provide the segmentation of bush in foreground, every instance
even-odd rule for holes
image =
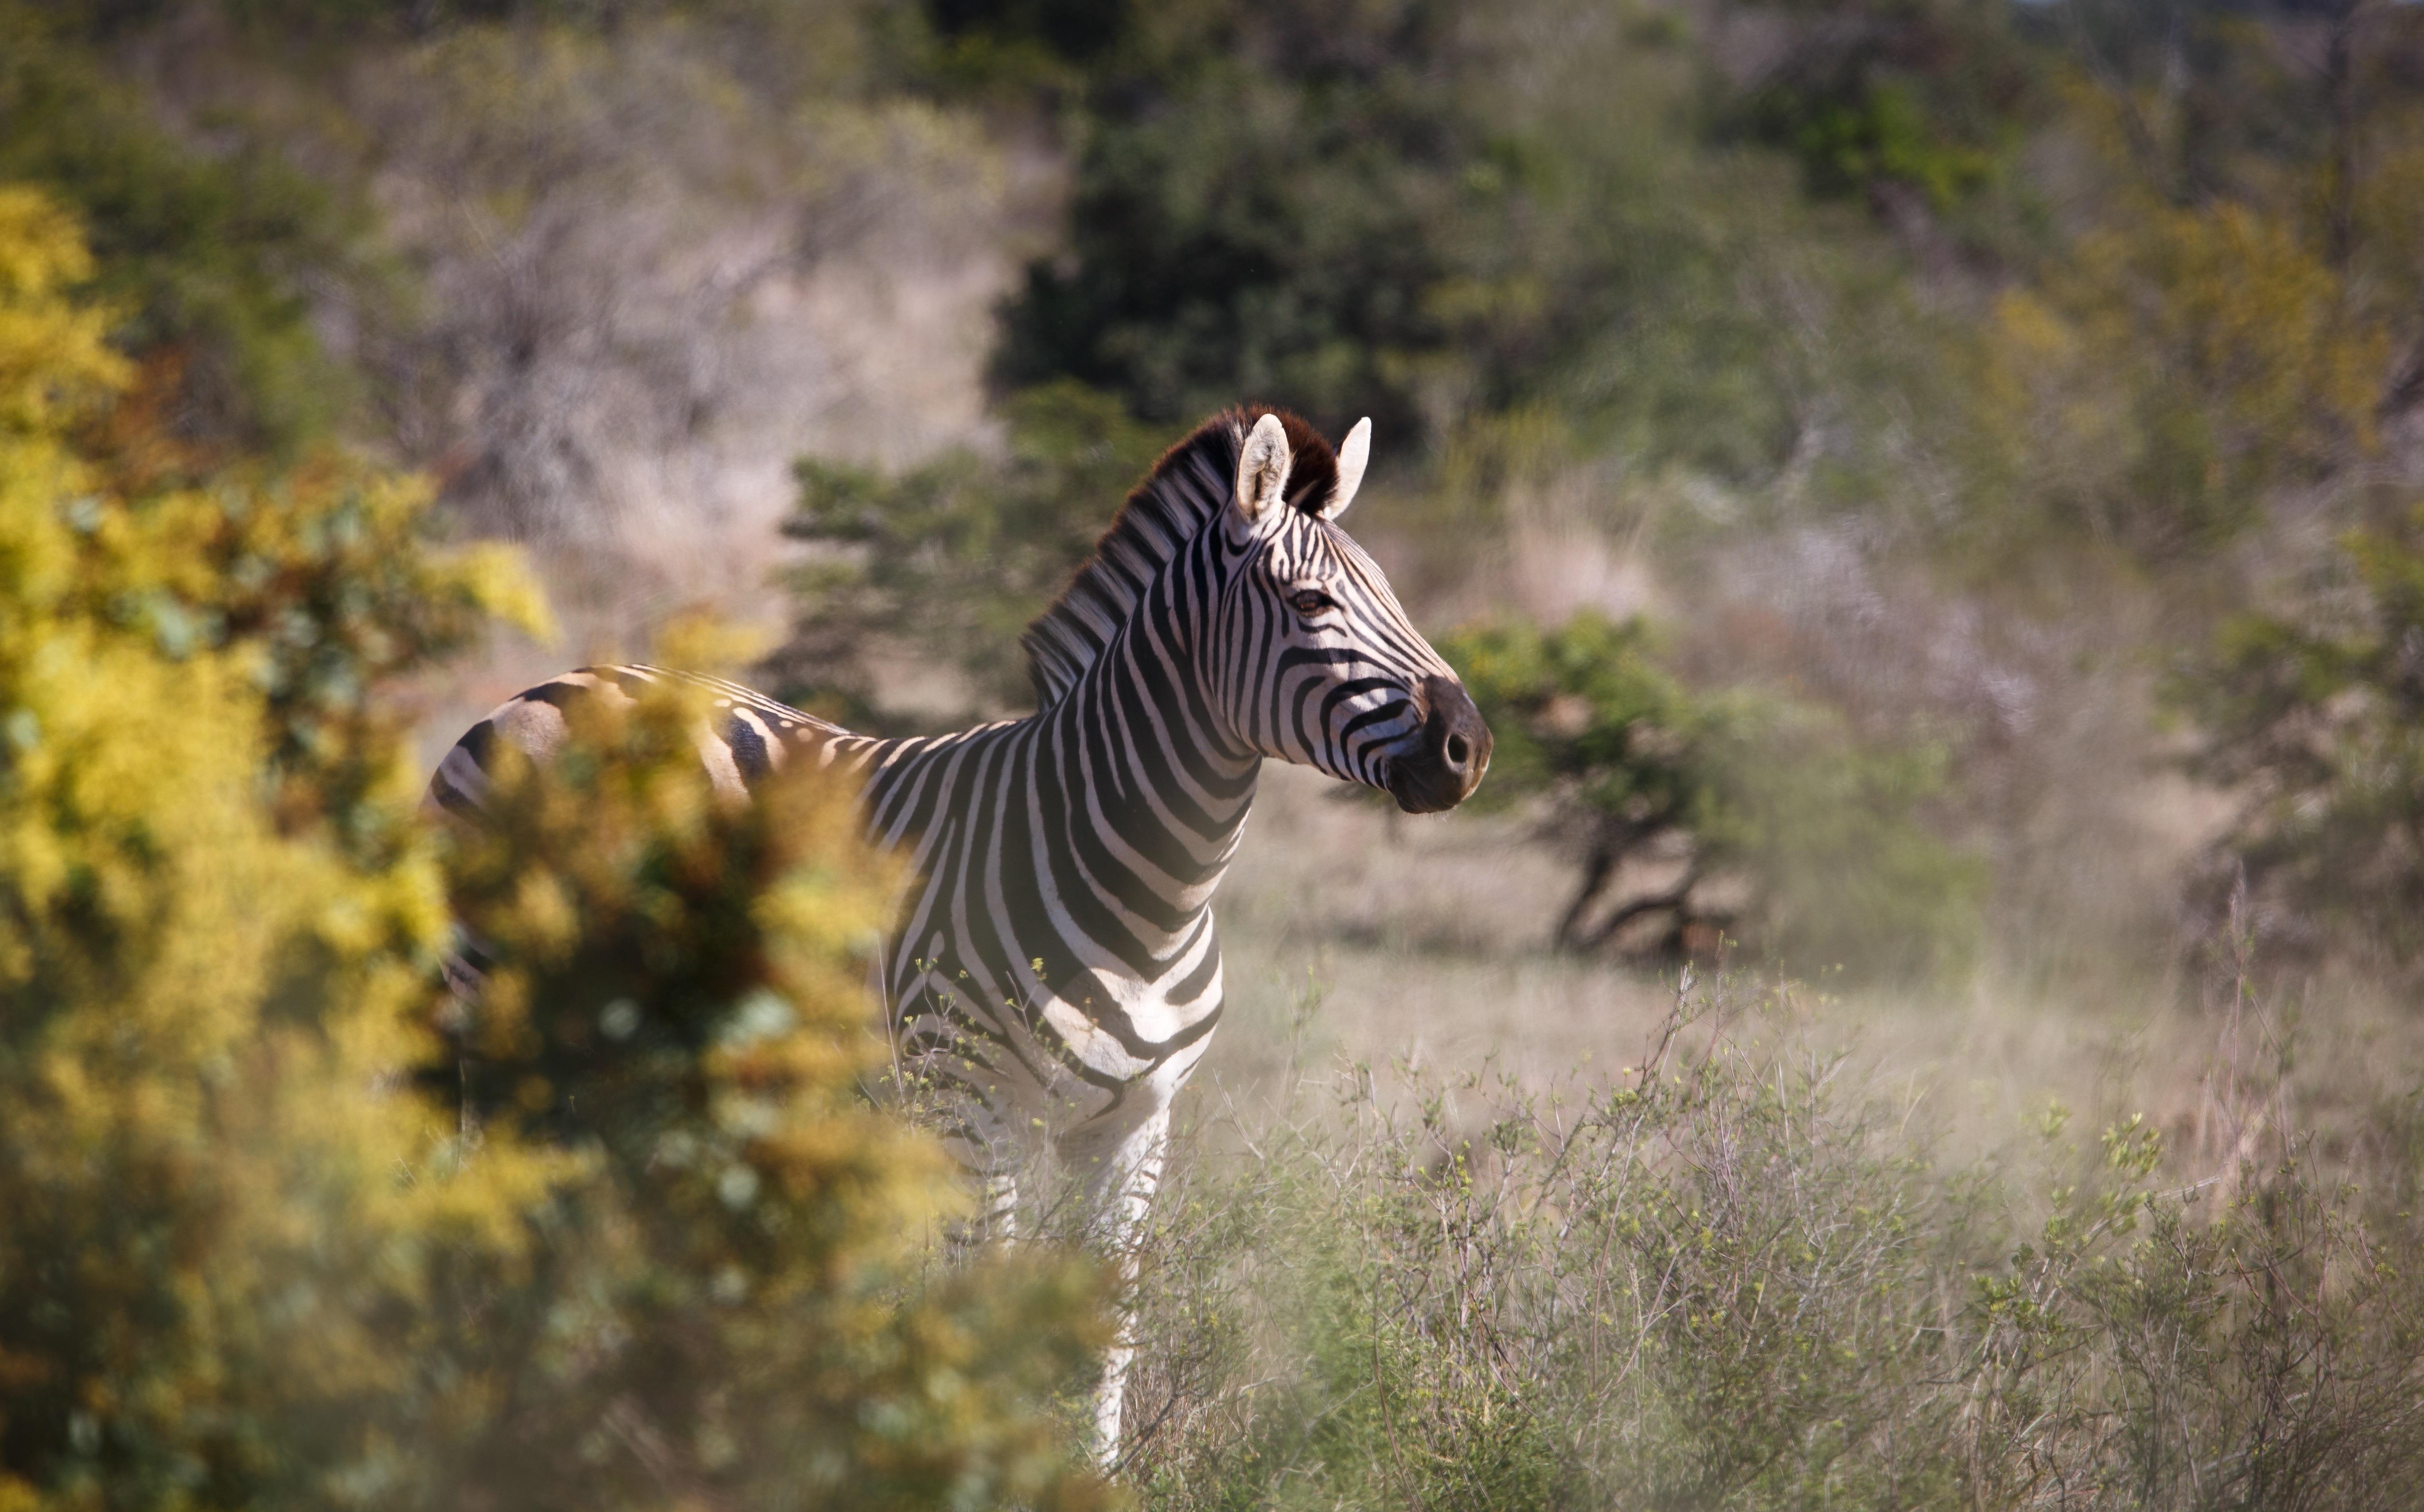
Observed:
[[[694,732],[710,712],[702,692],[665,695],[630,708],[576,708],[568,750],[543,772],[502,756],[486,830],[468,837],[456,872],[461,915],[494,961],[480,1005],[457,1029],[465,1056],[428,1068],[487,1143],[565,1151],[580,1167],[551,1191],[526,1271],[483,1285],[479,1328],[446,1361],[517,1409],[492,1422],[466,1480],[508,1506],[674,1505],[708,1494],[753,1505],[1084,1507],[1102,1496],[1050,1404],[1081,1385],[1106,1332],[1100,1271],[1041,1247],[938,1265],[931,1242],[962,1197],[937,1145],[866,1095],[887,1061],[864,994],[865,952],[879,936],[890,871],[863,850],[849,795],[808,768],[762,785],[746,805],[718,799],[696,755]]]
[[[700,711],[675,698],[584,727],[557,767],[502,778],[492,829],[449,856],[413,819],[418,765],[374,688],[530,604],[505,561],[433,545],[421,486],[329,457],[285,471],[197,471],[120,399],[131,375],[74,292],[91,269],[72,220],[40,194],[0,187],[0,1508],[1086,1506],[1101,1500],[1053,1410],[1098,1340],[1096,1272],[1045,1256],[954,1270],[930,1265],[927,1220],[950,1199],[931,1145],[867,1106],[858,1085],[876,1054],[856,958],[885,885],[830,793],[781,784],[759,804],[717,804],[687,734]],[[439,1034],[449,876],[497,954],[496,988],[478,1018]]]

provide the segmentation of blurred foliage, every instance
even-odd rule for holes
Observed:
[[[1024,390],[1006,404],[1008,454],[993,460],[961,449],[898,474],[806,458],[799,463],[800,502],[784,533],[814,548],[805,563],[788,572],[799,612],[791,638],[767,666],[787,698],[840,700],[839,712],[877,722],[875,672],[866,658],[888,643],[965,674],[980,703],[996,709],[1019,708],[1033,697],[1017,635],[1057,595],[1111,521],[1118,503],[1175,438],[1127,419],[1115,399],[1065,380]]]
[[[432,491],[424,479],[384,473],[325,445],[282,467],[244,459],[215,468],[160,422],[159,389],[148,369],[109,412],[81,433],[87,458],[101,470],[117,508],[94,499],[76,503],[71,517],[97,571],[76,593],[79,610],[150,637],[171,661],[219,652],[240,656],[263,701],[273,810],[289,831],[325,820],[367,860],[400,841],[376,800],[410,716],[377,695],[394,677],[475,645],[499,622],[544,634],[547,610],[508,549],[489,544],[433,555]]]
[[[2411,1391],[2424,1233],[2398,1203],[2409,1177],[2383,1161],[2350,1174],[2317,1170],[2320,1140],[2264,1120],[2280,1109],[2258,1078],[2220,1121],[2262,1136],[2236,1151],[2177,1150],[2138,1118],[2076,1139],[2055,1106],[2032,1141],[1991,1165],[1935,1164],[1906,1090],[1812,1046],[1794,1024],[1806,1003],[1724,980],[1679,992],[1677,1009],[1637,1071],[1538,1090],[1492,1077],[1353,1068],[1290,1086],[1273,1113],[1240,1131],[1255,1159],[1204,1159],[1182,1143],[1144,1262],[1143,1329],[1164,1343],[1138,1388],[1148,1424],[1135,1471],[1147,1507],[1749,1508],[2404,1507],[2424,1456],[2424,1417]]]
[[[2245,0],[2228,5],[2192,0],[2063,0],[2059,5],[2014,8],[2018,27],[2055,50],[2078,81],[2095,88],[2110,116],[2111,141],[2137,183],[2177,205],[2311,194],[2308,210],[2330,212],[2327,201],[2355,188],[2335,159],[2352,132],[2364,135],[2367,117],[2398,105],[2416,82],[2410,50],[2418,35],[2416,17],[2393,0]]]
[[[860,0],[829,0],[822,4],[801,4],[794,0],[217,0],[215,11],[249,40],[277,47],[313,50],[343,42],[414,40],[496,24],[600,30],[651,21],[671,13],[755,31],[759,41],[775,41],[837,16],[854,24],[869,8]],[[56,0],[53,8],[64,31],[84,40],[109,40],[135,35],[178,18],[182,0]]]
[[[1929,283],[1968,302],[1963,319],[1861,328],[1857,305],[1829,301],[1854,321],[1828,325],[1829,342],[1888,360],[1840,362],[1822,381],[1834,392],[1812,499],[1890,516],[1896,496],[1938,497],[1901,521],[1955,568],[2108,550],[2193,594],[2209,589],[2215,551],[2262,526],[2283,495],[2334,485],[2376,454],[2393,351],[2424,336],[2403,221],[2377,211],[2418,139],[2417,18],[2397,7],[2126,6],[2085,0],[2012,7],[1918,0],[1831,0],[1777,10],[1794,45],[1738,92],[1716,88],[1718,113],[1800,154],[1813,194],[1861,192]],[[1890,183],[1922,191],[1918,201],[1880,190]]]
[[[391,802],[405,772],[400,714],[373,701],[378,684],[465,646],[499,619],[538,629],[545,613],[513,561],[494,547],[440,554],[429,549],[428,490],[331,454],[282,472],[249,464],[211,472],[163,425],[141,374],[102,342],[108,307],[69,297],[98,270],[64,209],[40,192],[10,186],[4,201],[10,349],[0,360],[20,461],[8,473],[27,535],[14,557],[24,576],[13,602],[29,633],[53,620],[93,641],[96,660],[125,656],[136,684],[192,665],[199,686],[232,676],[257,717],[238,744],[257,765],[268,808],[287,835],[324,834],[375,876],[414,850]],[[98,803],[102,795],[29,704],[19,723],[26,772],[38,765]],[[95,670],[85,678],[94,701],[77,719],[103,719],[112,676]],[[75,653],[28,651],[34,664],[66,676]]]
[[[975,375],[965,357],[933,379],[887,378],[924,360],[896,344],[924,339],[964,355],[981,290],[948,293],[937,314],[917,313],[991,248],[999,229],[999,153],[972,118],[899,95],[859,101],[869,69],[850,51],[849,11],[809,6],[753,24],[738,4],[719,22],[684,9],[614,29],[539,25],[460,27],[397,52],[332,104],[355,115],[364,174],[394,185],[390,234],[421,274],[421,305],[366,361],[399,436],[446,471],[450,499],[475,527],[556,542],[608,545],[630,528],[698,532],[722,510],[764,522],[769,474],[814,438],[847,440],[854,456],[921,449],[968,424]]]
[[[2070,259],[2039,288],[2004,293],[1985,327],[1985,368],[1977,398],[1983,481],[2019,491],[2013,514],[2040,512],[2055,528],[2115,541],[2151,561],[2213,548],[2256,524],[2270,493],[2320,479],[2372,449],[2389,335],[2381,326],[2348,321],[2344,283],[2288,221],[2231,203],[2196,211],[2146,203],[2122,226],[2083,235]]]
[[[512,1505],[682,1505],[706,1495],[753,1505],[1092,1507],[1104,1498],[1050,1401],[1081,1386],[1103,1342],[1107,1275],[1044,1248],[941,1268],[928,1248],[959,1195],[938,1146],[864,1095],[886,1059],[865,993],[865,959],[885,922],[889,871],[864,851],[850,795],[811,773],[761,787],[745,805],[719,800],[694,753],[708,701],[700,692],[618,708],[597,701],[572,708],[569,747],[543,771],[504,754],[481,832],[466,839],[454,873],[458,913],[495,963],[459,1037],[466,1058],[428,1068],[434,1090],[459,1093],[483,1138],[580,1153],[582,1179],[558,1185],[529,1274],[482,1298],[479,1332],[452,1362],[518,1409],[495,1424],[463,1472],[467,1486]]]
[[[2242,795],[2241,812],[2223,845],[2241,867],[2251,897],[2288,915],[2270,920],[2284,950],[2302,934],[2304,952],[2370,944],[2412,963],[2424,947],[2424,506],[2385,526],[2349,534],[2332,581],[2314,608],[2293,615],[2248,612],[2225,621],[2203,657],[2185,661],[2174,676],[2174,702],[2195,716],[2201,740],[2193,769]]]
[[[1666,954],[1714,955],[1724,930],[1742,929],[1755,947],[1806,969],[1852,966],[1867,974],[1947,979],[1968,967],[1976,946],[1986,879],[1979,862],[1938,838],[1927,813],[1947,792],[1940,751],[1867,749],[1824,711],[1743,688],[1711,695],[1689,691],[1658,664],[1648,627],[1586,613],[1549,632],[1523,625],[1469,629],[1442,644],[1491,725],[1496,741],[1485,803],[1546,799],[1545,832],[1581,853],[1582,881],[1555,930],[1561,947],[1588,950],[1648,936]]]
[[[1947,214],[2004,183],[2010,156],[2035,109],[2042,58],[2014,35],[2006,8],[1965,0],[1799,0],[1778,8],[1803,23],[1802,45],[1786,50],[1770,69],[1720,102],[1719,125],[1790,152],[1799,161],[1809,192],[1820,198],[1882,196],[1898,187],[1917,191],[1933,213]]]
[[[1655,467],[1677,463],[1752,485],[1771,479],[1806,442],[1815,395],[1870,392],[1902,405],[1929,386],[1926,355],[1881,340],[1900,325],[1879,236],[1799,214],[1769,167],[1710,141],[1698,123],[1768,108],[1800,87],[1780,79],[1706,99],[1706,44],[1682,14],[1653,7],[1590,8],[1542,0],[1507,28],[1478,25],[1454,6],[1318,7],[1269,17],[1217,7],[1134,9],[1083,59],[1073,125],[1077,162],[1064,247],[1030,265],[1025,291],[1007,307],[995,372],[1011,388],[1066,374],[1120,396],[1136,416],[1178,425],[1244,394],[1300,408],[1332,432],[1372,413],[1390,461],[1401,467],[1501,413],[1546,403],[1571,415],[1587,440]],[[1967,146],[1943,119],[1910,118],[1900,85],[1877,84],[1858,108],[1893,127],[1896,163],[1860,172],[1961,189],[2007,154],[2027,86],[2017,47],[1976,6],[1879,5],[1857,34],[1911,32],[1853,48],[1940,70],[1930,110],[1985,96],[1987,146]],[[949,36],[1042,43],[1055,33],[1031,7],[940,8],[983,14]]]
[[[1503,387],[1523,364],[1530,322],[1497,319],[1508,300],[1523,303],[1517,235],[1535,165],[1520,144],[1493,134],[1462,96],[1470,40],[1454,8],[1430,0],[1284,8],[1136,7],[1087,71],[1066,253],[1036,262],[1007,313],[996,371],[1013,388],[1066,375],[1119,395],[1135,415],[1166,425],[1188,423],[1244,397],[1296,407],[1332,434],[1369,412],[1384,434],[1416,432],[1456,399],[1438,390]]]
[[[324,431],[345,414],[349,400],[348,374],[324,352],[310,324],[304,287],[313,276],[372,279],[351,248],[362,227],[343,198],[281,162],[274,150],[238,138],[234,151],[214,157],[170,136],[140,92],[115,79],[74,37],[89,8],[30,8],[10,0],[0,12],[0,179],[40,183],[79,214],[88,231],[100,269],[98,288],[116,316],[112,338],[121,348],[162,362],[161,422],[172,436],[228,454],[265,447],[279,452]]]
[[[859,981],[888,874],[861,852],[842,798],[803,786],[740,808],[715,801],[688,734],[700,711],[676,700],[598,722],[554,771],[507,772],[492,833],[466,838],[452,865],[461,904],[497,951],[497,989],[476,1021],[436,1033],[434,964],[448,925],[448,860],[432,830],[412,823],[418,763],[366,690],[533,606],[509,559],[427,545],[425,489],[336,459],[201,473],[144,406],[101,308],[75,297],[95,268],[67,211],[38,191],[0,187],[0,1503],[11,1507],[673,1506],[728,1497],[802,1506],[1099,1505],[1101,1488],[1075,1464],[1051,1395],[1084,1383],[1101,1278],[1045,1253],[960,1271],[933,1265],[926,1223],[951,1201],[934,1147],[866,1104],[859,1086],[880,1054]]]
[[[172,516],[118,493],[110,463],[75,443],[128,371],[100,342],[107,319],[67,294],[92,269],[69,216],[42,195],[0,190],[0,367],[9,390],[0,425],[0,717],[8,735],[0,800],[0,1196],[12,1215],[1,1249],[0,1487],[16,1505],[225,1506],[334,1494],[337,1471],[380,1476],[395,1431],[412,1428],[426,1407],[399,1328],[422,1311],[424,1247],[500,1268],[517,1265],[525,1241],[509,1215],[541,1191],[554,1157],[503,1148],[475,1173],[457,1169],[434,1116],[373,1088],[417,1051],[411,1024],[445,920],[433,849],[397,823],[398,845],[373,864],[348,866],[319,833],[285,834],[263,798],[263,769],[283,726],[261,686],[268,663],[257,644],[170,635],[125,608],[186,569]],[[366,801],[401,819],[412,804],[412,769],[391,742]],[[253,504],[231,485],[181,502]]]

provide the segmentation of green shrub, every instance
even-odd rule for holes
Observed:
[[[2282,950],[2357,947],[2412,965],[2424,947],[2417,922],[2424,900],[2424,684],[2417,676],[2418,638],[2424,638],[2424,508],[2378,529],[2355,531],[2341,541],[2326,589],[2304,614],[2245,613],[2225,621],[2203,653],[2177,665],[2169,688],[2175,704],[2193,714],[2203,737],[2193,768],[2242,796],[2237,820],[2222,842],[2258,903],[2282,915],[2270,931]]]
[[[1520,625],[1467,630],[1443,644],[1494,731],[1490,801],[1545,800],[1549,829],[1580,851],[1583,877],[1555,931],[1561,946],[1587,950],[1638,938],[1641,920],[1660,921],[1655,938],[1670,952],[1713,953],[1721,929],[1740,929],[1757,946],[1786,960],[1921,979],[1957,976],[1975,949],[1985,883],[1981,866],[1933,833],[1927,812],[1946,789],[1942,754],[1923,744],[1897,750],[1866,745],[1823,710],[1746,690],[1706,695],[1687,689],[1657,664],[1648,627],[1584,613],[1553,632]]]

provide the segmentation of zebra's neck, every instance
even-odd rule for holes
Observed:
[[[1059,704],[1034,718],[1050,731],[1042,738],[1048,748],[1077,758],[1054,772],[1075,803],[1099,816],[1101,825],[1149,864],[1158,883],[1199,908],[1206,904],[1236,851],[1256,791],[1262,757],[1228,736],[1189,648],[1177,636],[1161,633],[1169,619],[1143,613],[1124,629]]]
[[[973,867],[992,874],[1013,907],[1024,893],[1056,915],[1062,932],[1080,934],[1137,980],[1152,981],[1197,951],[1217,886],[1235,853],[1254,797],[1261,758],[1227,732],[1187,636],[1167,573],[1058,700],[1031,716],[947,736],[888,742],[869,765],[869,827],[879,843],[905,848],[918,871]],[[992,834],[945,835],[952,822],[981,822]]]

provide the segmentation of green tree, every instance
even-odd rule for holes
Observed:
[[[1579,850],[1583,875],[1555,933],[1561,947],[1589,950],[1648,938],[1669,953],[1713,954],[1721,930],[1737,929],[1786,961],[1926,978],[1965,968],[1975,947],[1985,878],[1976,861],[1937,836],[1926,812],[1944,788],[1942,754],[1923,745],[1902,751],[1866,747],[1823,711],[1746,690],[1712,694],[1690,691],[1657,664],[1647,626],[1585,614],[1550,632],[1521,625],[1470,629],[1443,645],[1493,728],[1491,800],[1545,800],[1548,830]]]
[[[2171,684],[2175,702],[2194,716],[2203,738],[2193,769],[2242,795],[2239,818],[2224,842],[2257,899],[2287,912],[2274,950],[2357,944],[2412,964],[2424,946],[2417,921],[2424,899],[2424,508],[2388,524],[2346,536],[2326,588],[2297,613],[2245,613],[2225,622],[2202,655],[2186,660]]]
[[[1367,412],[1385,434],[1412,435],[1509,375],[1533,328],[1478,293],[1509,278],[1523,244],[1510,238],[1530,159],[1472,109],[1473,46],[1453,7],[1422,0],[1373,5],[1324,4],[1274,10],[1222,7],[1136,8],[1113,50],[1089,66],[1065,257],[1036,261],[1007,313],[996,371],[1013,388],[1066,375],[1117,395],[1139,417],[1182,424],[1245,397],[1299,408],[1333,435]]]
[[[1116,399],[1065,380],[1026,390],[1008,400],[1009,454],[996,461],[961,449],[897,474],[808,458],[796,465],[801,501],[784,533],[811,546],[809,560],[788,574],[797,611],[791,636],[767,666],[787,697],[840,702],[840,714],[881,723],[869,655],[889,643],[966,674],[972,697],[990,709],[1017,708],[1032,696],[1017,635],[1060,592],[1110,522],[1119,500],[1143,477],[1169,438],[1163,430],[1128,420]]]
[[[1556,929],[1557,944],[1572,950],[1604,947],[1639,918],[1666,915],[1670,942],[1680,945],[1695,918],[1693,894],[1718,860],[1699,838],[1721,826],[1726,802],[1714,749],[1732,735],[1727,708],[1694,696],[1651,661],[1648,626],[1586,615],[1551,633],[1523,626],[1467,631],[1444,646],[1491,724],[1494,739],[1489,791],[1493,798],[1555,792],[1559,823],[1580,823],[1582,879]],[[1591,915],[1629,862],[1679,860],[1681,872],[1667,886],[1618,902],[1597,919]]]
[[[1720,125],[1792,153],[1802,167],[1806,189],[1816,198],[1864,197],[1884,211],[1898,195],[1915,194],[1925,211],[1951,215],[1975,197],[2001,186],[2022,128],[2036,109],[2038,56],[2012,33],[2004,7],[1959,0],[1802,0],[1783,7],[1796,44],[1779,50],[1773,67],[1718,102]]]

